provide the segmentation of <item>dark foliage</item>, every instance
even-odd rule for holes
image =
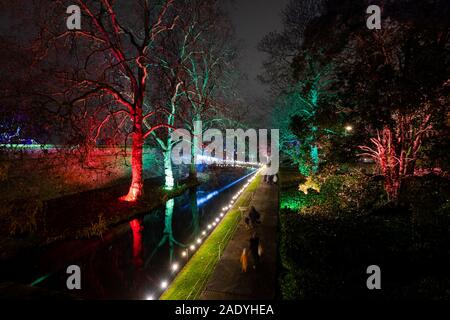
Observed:
[[[281,224],[282,232],[281,253],[283,269],[281,276],[281,290],[283,299],[446,299],[450,298],[450,277],[448,273],[450,269],[450,211],[448,205],[448,181],[441,178],[429,176],[405,183],[405,189],[401,194],[405,202],[401,205],[386,204],[365,214],[351,213],[347,211],[329,210],[328,198],[318,206],[314,206],[302,213],[285,209],[281,213]],[[366,286],[367,275],[366,270],[369,265],[377,265],[381,267],[382,291],[369,291]],[[314,203],[320,195],[307,195],[310,204]]]

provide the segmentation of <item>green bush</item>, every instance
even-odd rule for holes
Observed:
[[[318,211],[322,214],[330,214],[334,215],[344,213],[358,213],[363,214],[383,205],[388,201],[384,191],[382,183],[379,179],[363,174],[361,170],[351,170],[345,173],[340,172],[334,171],[329,171],[319,177],[321,184],[320,194],[317,194],[310,202],[313,204],[311,208],[306,207],[302,209],[303,213]]]

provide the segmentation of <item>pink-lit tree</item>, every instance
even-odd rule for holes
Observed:
[[[375,161],[378,171],[384,176],[385,186],[389,199],[396,200],[401,184],[403,178],[409,175],[414,175],[416,162],[419,157],[420,150],[425,138],[432,132],[431,116],[426,109],[407,114],[402,114],[398,112],[394,113],[393,118],[393,126],[385,126],[381,131],[378,131],[377,136],[371,139],[373,146],[360,146],[361,150],[366,151],[361,155],[371,157]]]
[[[50,4],[44,1],[40,8],[45,11],[39,21],[41,29],[40,36],[35,45],[41,68],[54,79],[53,91],[43,93],[53,98],[58,106],[77,114],[83,110],[93,120],[88,126],[91,133],[89,138],[95,143],[106,131],[109,139],[115,130],[122,130],[122,135],[127,139],[131,133],[131,157],[132,179],[128,194],[121,198],[126,201],[137,201],[143,194],[143,148],[145,140],[154,130],[171,127],[166,123],[159,123],[153,120],[163,109],[144,103],[154,70],[158,65],[157,53],[164,50],[160,45],[160,39],[169,35],[176,25],[179,17],[173,0],[155,1],[142,0],[129,2],[108,0],[92,1],[76,0],[78,1],[56,1]],[[65,13],[66,8],[73,4],[79,5],[82,13],[82,30],[69,30],[57,22]],[[50,16],[50,12],[55,12],[54,19]]]

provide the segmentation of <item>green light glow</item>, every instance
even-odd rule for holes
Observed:
[[[169,151],[165,151],[164,154],[164,165],[165,183],[165,187],[164,185],[165,190],[173,190],[174,186],[174,179],[173,172],[170,148]]]
[[[157,246],[153,251],[151,255],[147,259],[145,265],[146,266],[148,265],[153,257],[160,248],[167,242],[169,246],[170,263],[174,262],[173,261],[175,245],[182,247],[186,247],[185,245],[179,242],[174,238],[172,225],[173,219],[174,206],[175,200],[172,198],[166,202],[165,212],[164,227],[163,236]]]
[[[40,277],[31,283],[30,286],[35,286],[41,283],[46,280],[46,279],[50,277],[51,274],[46,274],[48,275],[45,275],[41,277]]]
[[[300,173],[306,176],[314,175],[318,172],[320,160],[318,141],[320,134],[320,129],[315,122],[315,117],[318,108],[320,93],[315,83],[304,93],[304,83],[299,83],[292,88],[290,92],[282,96],[279,102],[279,106],[276,108],[275,117],[276,126],[280,129],[280,150],[284,153],[298,166]],[[301,126],[304,128],[299,131],[292,127],[293,119],[297,119],[302,122]]]
[[[313,174],[317,173],[319,165],[319,154],[317,145],[312,145],[311,148],[310,155],[312,162],[312,172]]]
[[[297,191],[293,191],[295,192],[284,192],[281,194],[280,201],[280,209],[288,209],[292,210],[297,211],[304,206],[305,206],[305,201],[303,196]]]

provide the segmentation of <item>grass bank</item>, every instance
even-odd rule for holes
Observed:
[[[171,191],[164,190],[160,183],[149,179],[145,184],[145,194],[141,201],[134,203],[120,201],[119,197],[127,192],[129,183],[107,188],[92,190],[55,199],[44,202],[40,201],[19,203],[13,206],[3,206],[0,211],[0,260],[7,260],[13,258],[18,253],[23,250],[41,247],[60,241],[72,239],[82,239],[100,237],[109,230],[120,224],[142,215],[162,205],[169,199],[177,197],[190,188],[195,187],[204,182],[199,180],[189,180],[181,181],[177,187]],[[14,214],[19,211],[21,215]]]

